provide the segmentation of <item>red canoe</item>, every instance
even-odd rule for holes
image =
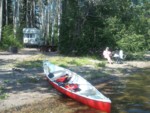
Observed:
[[[100,92],[92,85],[86,80],[82,77],[76,73],[62,67],[57,66],[47,61],[45,61],[44,60],[43,65],[44,72],[50,84],[56,89],[60,92],[70,97],[71,98],[76,100],[91,107],[105,112],[110,113],[111,107],[111,100],[105,96]]]

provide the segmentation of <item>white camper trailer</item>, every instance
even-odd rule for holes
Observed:
[[[40,46],[44,44],[44,41],[42,37],[41,39],[41,33],[39,29],[35,28],[24,28],[23,31],[23,35],[24,33],[23,38],[23,42],[25,46]]]

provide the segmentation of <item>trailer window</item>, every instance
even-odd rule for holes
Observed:
[[[35,34],[25,34],[23,35],[27,38],[35,38]]]

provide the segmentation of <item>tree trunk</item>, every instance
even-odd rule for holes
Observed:
[[[29,2],[28,4],[29,0],[27,0],[26,3],[26,27],[29,27],[29,22],[28,15],[29,5],[28,7]]]
[[[33,16],[31,16],[32,20],[31,18],[32,22],[32,26],[35,27],[35,0],[33,0],[31,6],[32,4],[31,8],[32,7],[31,9],[32,13],[31,15]]]
[[[0,42],[2,38],[2,23],[3,11],[3,0],[1,0],[0,3]]]
[[[57,32],[58,38],[58,44],[59,42],[60,29],[61,19],[62,9],[62,1],[60,0],[58,0],[58,7],[57,8],[58,12],[57,17],[58,15],[57,19],[58,17],[58,21],[57,25],[58,23],[58,27],[57,30],[58,28]]]
[[[49,32],[50,34],[50,10],[48,8],[47,15],[47,40],[49,45],[49,41],[48,40],[50,37]],[[51,0],[48,0],[48,4],[47,9],[51,3],[50,4]]]
[[[14,6],[13,13],[13,20],[14,30],[13,28],[14,34],[14,38],[16,38],[17,33],[17,29],[19,25],[19,0],[14,0],[13,2]]]
[[[5,0],[5,4],[6,16],[6,25],[8,25],[8,0]]]
[[[34,22],[35,19],[34,16],[35,18],[34,13],[35,15],[34,10],[35,5],[34,7],[34,1],[32,0],[27,0],[26,3],[26,27],[34,27]]]
[[[54,36],[55,32],[56,18],[56,13],[57,13],[55,8],[56,6],[56,1],[53,0],[52,5],[55,7],[52,7],[52,20],[51,33],[51,46],[54,46]]]

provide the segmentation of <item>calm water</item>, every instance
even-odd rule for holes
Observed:
[[[134,73],[136,74],[130,75],[130,76],[123,79],[121,79],[115,83],[111,83],[106,87],[111,88],[112,88],[112,94],[107,95],[111,98],[112,102],[112,113],[150,113],[150,69],[145,69],[145,70],[139,73]]]

